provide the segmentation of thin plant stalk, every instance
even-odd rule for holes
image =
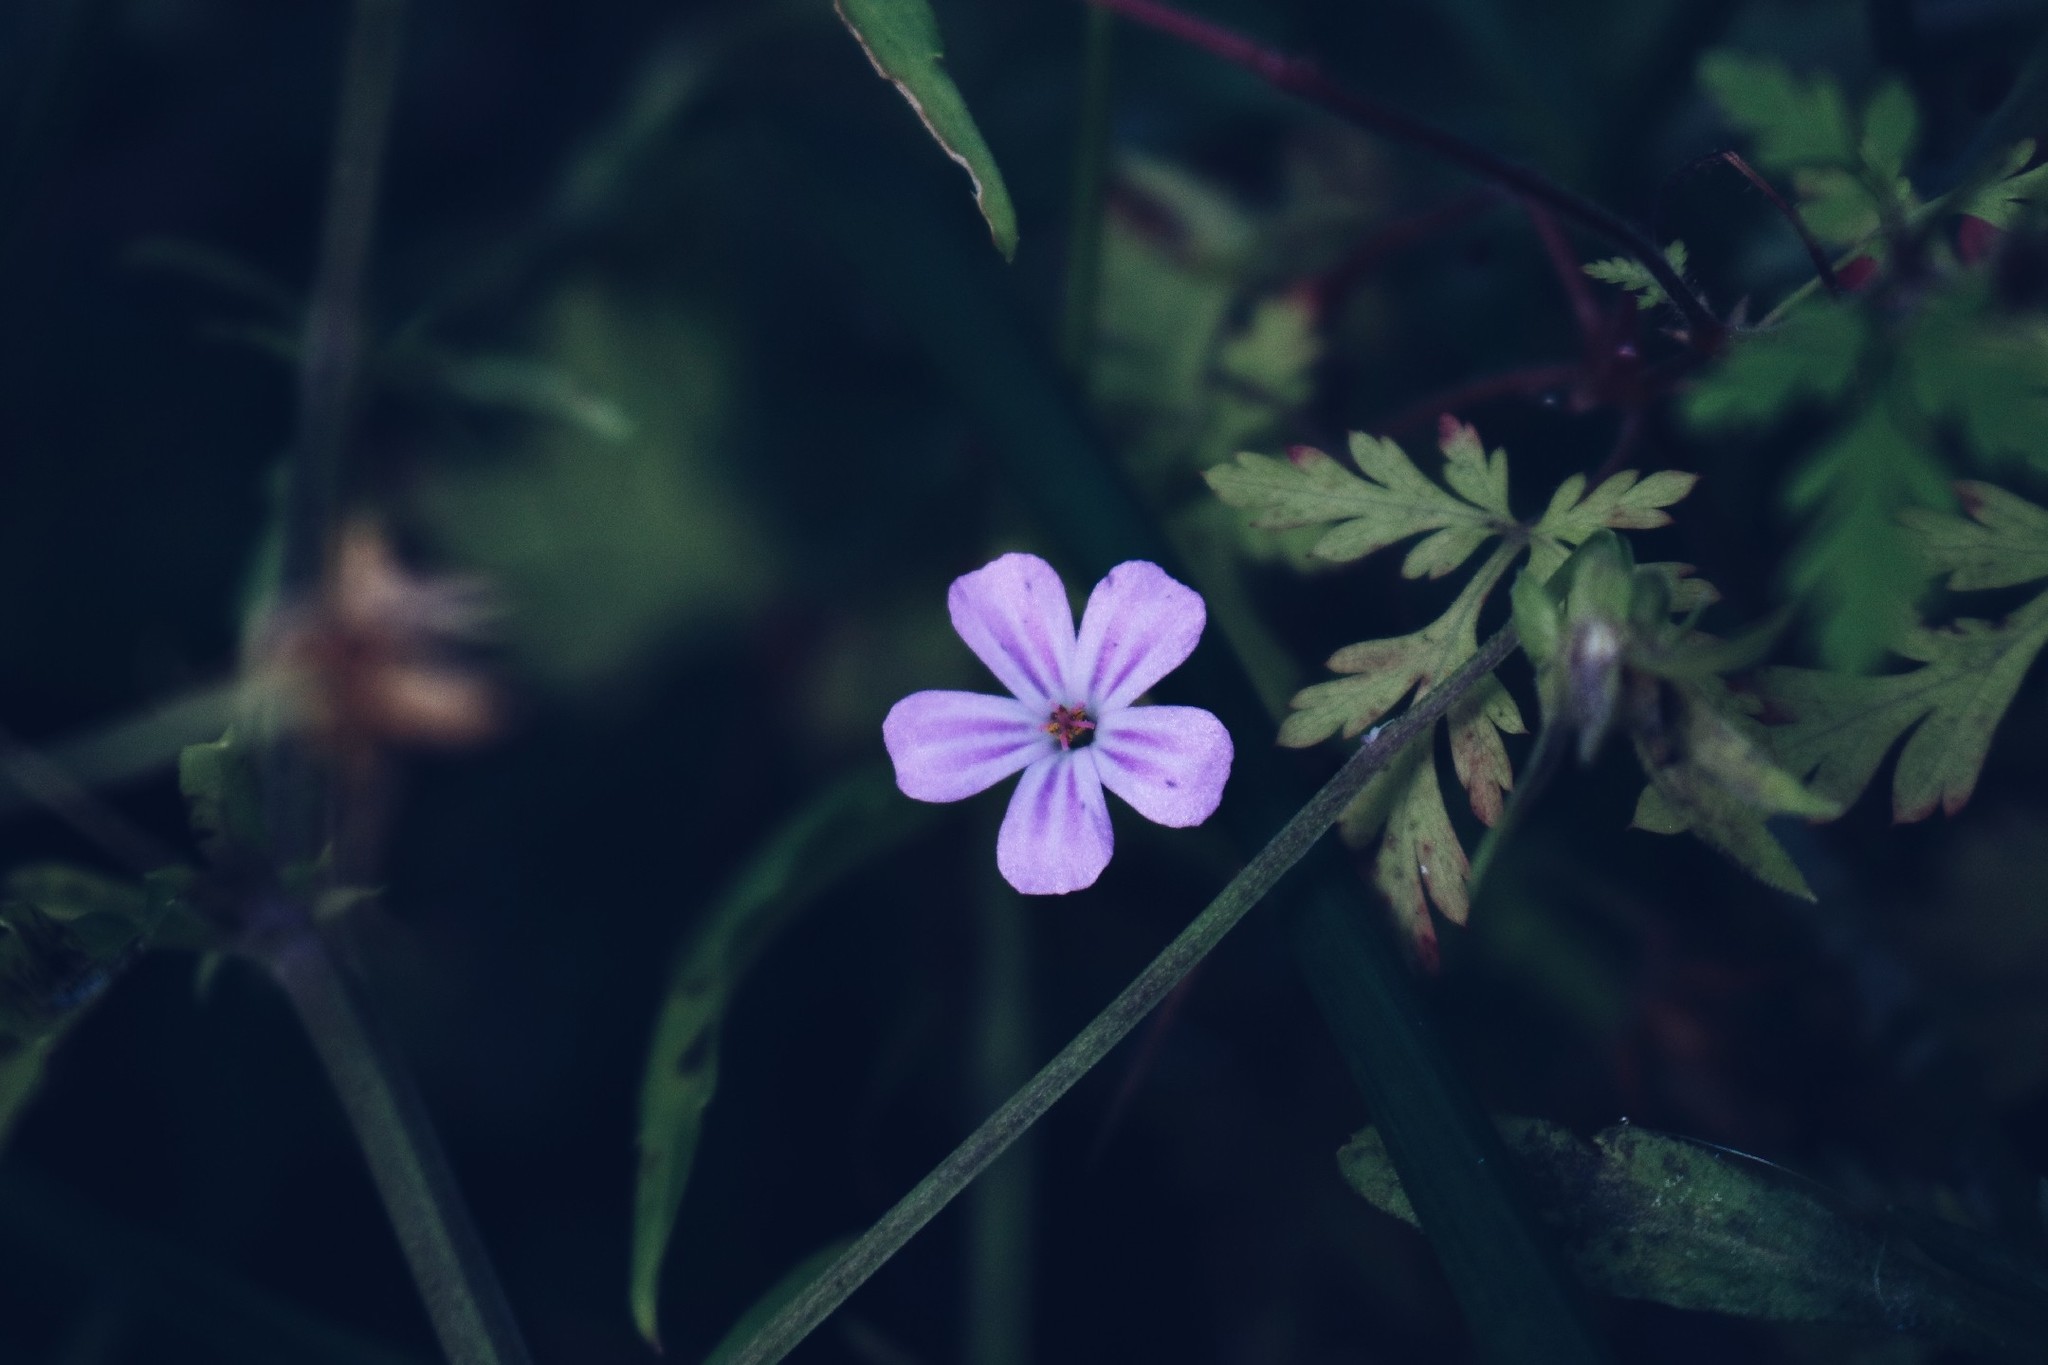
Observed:
[[[1059,352],[1069,371],[1084,382],[1091,363],[1097,329],[1104,228],[1105,196],[1112,113],[1114,16],[1104,9],[1089,7],[1085,12],[1082,95],[1070,193],[1067,270]]]
[[[1036,1188],[1035,1143],[1028,1137],[1014,1145],[974,1186],[966,1202],[969,1224],[966,1260],[965,1328],[961,1356],[966,1365],[1028,1365],[1033,1358],[1030,1330],[1034,1259]],[[977,1113],[995,1107],[1030,1077],[1032,1057],[1030,991],[1031,909],[1020,895],[991,877],[988,892],[982,897],[979,1010],[973,1045],[972,1095]]]
[[[1519,643],[1510,625],[1484,643],[1473,658],[1361,745],[1219,894],[1091,1023],[766,1325],[725,1365],[773,1365],[781,1360],[995,1160],[1150,1013],[1335,823],[1357,792],[1413,742],[1428,735],[1438,720],[1507,658]]]
[[[276,932],[252,939],[254,951],[286,994],[310,1036],[361,1147],[449,1365],[528,1365],[530,1358],[474,1228],[422,1102],[396,1052],[379,1032],[322,938],[298,907],[280,902],[270,906]]]
[[[525,1365],[529,1358],[421,1103],[394,1048],[379,1033],[302,900],[272,895],[252,905],[240,945],[278,980],[306,1028],[354,1130],[444,1352],[452,1365]],[[331,560],[364,347],[366,291],[385,153],[403,48],[406,0],[354,0],[344,62],[321,240],[301,353],[298,426],[286,471],[278,601],[287,611],[320,591]],[[336,829],[334,783],[300,738],[286,729],[272,736],[264,762],[265,804],[274,861],[281,868],[314,866]]]

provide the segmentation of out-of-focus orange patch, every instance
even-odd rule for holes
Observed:
[[[258,648],[258,677],[278,689],[289,714],[315,744],[347,763],[368,761],[383,749],[409,747],[456,748],[478,744],[495,735],[503,722],[499,692],[482,670],[460,657],[459,648],[479,639],[491,616],[481,583],[468,579],[435,578],[414,574],[398,561],[383,530],[364,520],[343,529],[326,588],[313,603],[280,612]]]

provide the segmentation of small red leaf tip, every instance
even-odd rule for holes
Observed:
[[[1992,255],[2006,232],[1986,219],[1966,214],[1961,217],[1956,234],[1956,247],[1959,258],[1966,265],[1976,265]]]
[[[1288,447],[1286,453],[1288,460],[1297,467],[1303,467],[1327,457],[1320,449],[1304,444],[1296,444]]]
[[[1844,290],[1852,293],[1861,291],[1877,277],[1879,270],[1876,260],[1867,253],[1854,258],[1837,271],[1837,279]]]
[[[1429,921],[1425,910],[1425,917],[1420,927],[1411,940],[1413,950],[1419,967],[1426,975],[1437,976],[1441,970],[1441,956],[1440,947],[1434,927]]]

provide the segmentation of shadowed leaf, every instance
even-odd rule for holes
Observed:
[[[1700,685],[1657,683],[1642,679],[1643,686],[1660,689],[1661,703],[1637,706],[1631,734],[1650,785],[1638,807],[1634,825],[1653,832],[1672,833],[1685,828],[1772,887],[1807,900],[1815,898],[1805,880],[1765,822],[1772,816],[1793,815],[1811,819],[1830,819],[1841,813],[1839,804],[1803,786],[1797,778],[1774,764],[1770,751],[1752,737],[1753,726],[1743,724]]]
[[[184,885],[183,872],[162,872],[141,884],[70,866],[51,864],[17,868],[0,887],[0,1146],[40,1078],[44,1060],[71,1025],[98,1000],[115,975],[138,955]]]
[[[642,1086],[630,1291],[634,1320],[643,1337],[657,1346],[660,1273],[690,1176],[704,1118],[718,1085],[720,1030],[734,994],[769,943],[819,894],[853,870],[890,853],[935,818],[932,807],[901,800],[888,773],[872,770],[833,785],[770,837],[707,909],[676,965],[655,1027]]]
[[[1766,1162],[1730,1150],[1625,1125],[1603,1130],[1588,1144],[1560,1126],[1533,1119],[1503,1119],[1499,1130],[1520,1163],[1540,1217],[1556,1231],[1568,1258],[1586,1285],[1603,1293],[1686,1309],[1777,1321],[1837,1324],[1911,1336],[2005,1360],[2033,1360],[2048,1328],[2048,1302],[2025,1276],[1997,1290],[1975,1282],[1950,1266],[1990,1258],[2010,1263],[2013,1254],[1980,1234],[1945,1225],[1940,1236],[1918,1237],[1901,1222],[1881,1222],[1862,1215],[1827,1188]],[[1337,1155],[1345,1180],[1374,1206],[1413,1225],[1415,1217],[1376,1130],[1359,1132]]]

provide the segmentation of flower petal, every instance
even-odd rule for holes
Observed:
[[[1011,553],[955,580],[947,600],[955,630],[1012,695],[1048,712],[1058,702],[1080,703],[1081,698],[1066,696],[1064,685],[1074,648],[1073,614],[1062,582],[1050,565],[1034,555]]]
[[[1166,826],[1185,827],[1202,823],[1217,809],[1233,760],[1233,744],[1221,721],[1204,709],[1175,706],[1145,706],[1117,711],[1103,716],[1088,752],[1096,757],[1100,781],[1147,819]]]
[[[1054,754],[1028,767],[1014,792],[998,836],[997,861],[1003,876],[1015,889],[1026,894],[1062,894],[1092,885],[1111,857],[1113,838],[1108,811],[1091,749]]]
[[[1154,563],[1131,560],[1115,567],[1093,589],[1085,610],[1068,680],[1070,688],[1079,690],[1097,716],[1128,705],[1186,659],[1199,639],[1207,617],[1201,594],[1171,578]]]
[[[894,765],[898,788],[914,799],[933,802],[955,801],[982,791],[1055,749],[1052,737],[1043,731],[1037,711],[1014,698],[964,692],[929,690],[910,695],[894,705],[882,725],[885,744]]]

